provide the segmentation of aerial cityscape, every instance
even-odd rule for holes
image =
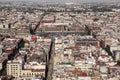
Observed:
[[[0,80],[120,80],[120,1],[118,0],[60,0],[5,0],[0,0]]]

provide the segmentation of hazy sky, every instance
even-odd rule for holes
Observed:
[[[33,1],[46,2],[56,2],[54,3],[59,2],[63,3],[72,2],[76,2],[74,3],[83,2],[120,2],[120,0],[0,0],[1,1]]]

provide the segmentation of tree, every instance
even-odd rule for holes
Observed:
[[[118,60],[117,62],[117,66],[118,64],[120,67],[120,60]]]

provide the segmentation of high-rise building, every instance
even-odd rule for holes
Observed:
[[[22,75],[21,73],[22,69],[22,60],[14,60],[12,61],[8,61],[7,66],[7,75],[11,75],[15,77],[18,77]]]
[[[28,77],[39,76],[43,76],[44,78],[45,72],[45,65],[42,65],[36,62],[30,62],[30,64],[28,64],[26,63],[25,65],[22,59],[18,59],[20,60],[16,60],[8,61],[7,66],[7,75],[11,75],[17,78],[22,77]]]

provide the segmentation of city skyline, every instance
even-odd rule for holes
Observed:
[[[57,3],[72,3],[70,2],[77,3],[83,3],[96,2],[108,2],[106,3],[113,2],[120,2],[120,0],[0,0],[1,1],[29,1],[33,2],[31,1],[36,2],[44,2]]]
[[[0,0],[0,80],[120,80],[120,2],[116,2],[119,0],[116,0],[109,2],[111,0],[93,0],[37,0]]]

